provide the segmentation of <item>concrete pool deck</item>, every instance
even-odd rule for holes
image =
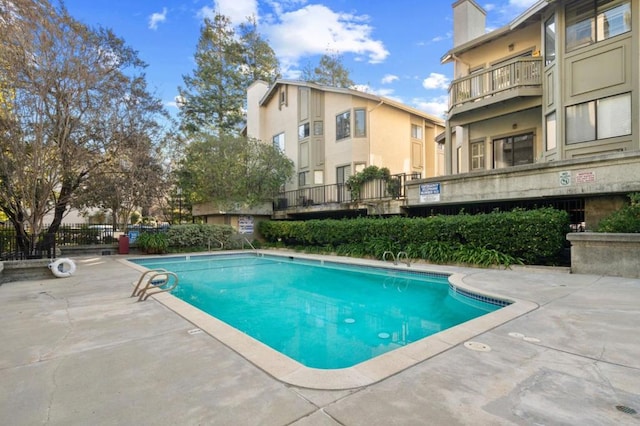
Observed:
[[[154,299],[138,303],[129,296],[140,272],[122,265],[120,256],[76,258],[78,269],[74,277],[6,283],[0,286],[0,425],[115,425],[126,424],[149,425],[328,425],[486,425],[565,424],[598,425],[640,424],[640,336],[636,330],[640,313],[640,279],[571,274],[561,269],[515,268],[509,271],[420,265],[425,268],[464,274],[463,283],[478,290],[538,304],[538,308],[468,339],[478,345],[454,344],[448,349],[376,383],[345,390],[316,390],[283,383]]]

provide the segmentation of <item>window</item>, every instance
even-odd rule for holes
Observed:
[[[566,110],[566,143],[571,144],[608,138],[627,135],[631,134],[631,95],[628,93],[620,95],[604,98],[567,107]]]
[[[346,165],[348,166],[344,166],[338,167],[336,169],[336,183],[339,184],[343,184],[347,181],[351,174],[351,169],[350,165]]]
[[[555,17],[551,16],[545,23],[545,65],[548,65],[554,61],[555,61],[556,53],[555,45],[556,39],[556,34]]]
[[[461,147],[457,147],[456,151],[457,169],[457,173],[462,173],[462,147],[460,146]]]
[[[631,31],[631,4],[629,0],[624,1],[614,0],[577,0],[567,5],[565,10],[566,22],[566,50],[569,51],[595,43]]]
[[[280,134],[274,136],[273,139],[273,146],[277,148],[282,152],[286,151],[285,150],[285,137],[284,133],[280,133]]]
[[[298,186],[301,187],[305,186],[306,185],[307,177],[308,172],[300,172],[298,175]]]
[[[533,133],[526,134],[497,139],[493,140],[494,156],[494,162],[493,167],[495,169],[519,165],[533,163]]]
[[[415,124],[411,124],[411,137],[415,139],[418,139],[422,140],[423,136],[423,132],[422,126],[417,125]]]
[[[355,125],[355,129],[354,136],[357,137],[366,137],[366,111],[363,109],[355,109],[354,112]]]
[[[471,152],[471,170],[479,170],[485,168],[484,157],[484,141],[477,141],[479,142],[474,142],[470,144]]]
[[[595,140],[595,103],[594,101],[566,107],[566,144],[580,143],[581,142]]]
[[[596,118],[597,128],[597,138],[601,139],[627,135],[631,135],[631,97],[629,93],[621,95],[604,98],[597,101],[596,106],[597,114]]]
[[[336,116],[336,140],[339,140],[347,138],[351,136],[350,127],[351,123],[350,122],[350,112],[348,111],[343,113]]]
[[[557,144],[556,125],[556,115],[555,111],[546,116],[546,149],[547,151],[551,150],[556,149]]]
[[[315,121],[314,124],[314,136],[319,136],[323,135],[323,122],[321,121]]]
[[[280,105],[282,105],[286,104],[287,99],[286,98],[286,89],[285,87],[281,87],[279,95],[279,101]]]
[[[298,133],[299,140],[305,139],[305,138],[309,137],[310,127],[309,122],[302,124],[299,126]]]

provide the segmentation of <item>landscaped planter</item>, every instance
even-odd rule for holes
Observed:
[[[571,243],[571,272],[574,273],[629,277],[630,278],[640,278],[640,233],[598,233],[586,232],[584,233],[571,233],[566,236]]]

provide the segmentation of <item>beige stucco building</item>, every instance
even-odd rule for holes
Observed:
[[[565,1],[541,0],[504,27],[485,34],[486,13],[474,0],[461,0],[454,3],[454,47],[443,56],[442,62],[454,64],[454,77],[449,90],[450,99],[445,138],[446,176],[407,182],[407,210],[416,215],[465,211],[489,211],[496,207],[508,208],[551,205],[570,211],[574,224],[586,222],[587,228],[595,226],[600,218],[620,206],[626,194],[640,189],[640,0],[620,0],[604,1],[582,0]]]
[[[408,179],[437,176],[445,173],[444,146],[435,142],[436,136],[444,130],[443,120],[389,99],[354,90],[324,86],[300,81],[279,80],[271,86],[261,81],[255,82],[248,90],[246,135],[275,145],[294,161],[296,174],[294,179],[287,183],[275,207],[275,217],[303,215],[310,216],[326,216],[332,213],[343,215],[369,209],[365,204],[354,202],[343,185],[351,175],[369,166],[386,167],[404,183]],[[382,206],[385,213],[399,212],[402,202],[395,199]],[[371,197],[380,200],[386,196],[372,189]],[[380,204],[372,213],[380,212]]]

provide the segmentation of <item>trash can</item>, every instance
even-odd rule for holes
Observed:
[[[118,253],[121,254],[129,254],[129,237],[126,235],[121,235],[119,236],[119,240]]]

